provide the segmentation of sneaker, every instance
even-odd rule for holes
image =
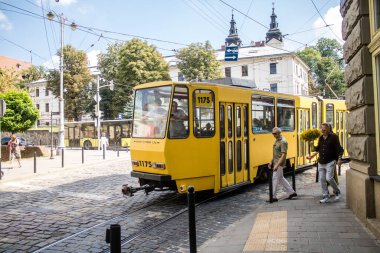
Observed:
[[[294,193],[290,194],[287,199],[289,199],[289,200],[295,197],[297,197],[297,193],[295,191]]]
[[[330,200],[331,199],[327,196],[326,196],[318,202],[323,203],[328,203]]]
[[[341,196],[341,195],[340,191],[339,191],[335,193],[335,201],[336,201],[340,200]]]

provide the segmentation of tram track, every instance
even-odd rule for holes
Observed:
[[[121,247],[125,246],[126,244],[130,243],[148,232],[151,232],[151,230],[164,224],[174,219],[187,212],[188,212],[188,207],[185,207],[170,216],[163,219],[149,226],[144,228],[137,232],[133,234],[128,236],[121,240]],[[195,207],[197,207],[212,200],[219,198],[237,190],[239,188],[235,188],[221,193],[219,193],[208,198],[195,203]],[[102,251],[102,253],[110,253],[109,249]]]
[[[98,229],[103,226],[110,224],[115,221],[121,219],[148,208],[157,205],[172,201],[176,199],[180,198],[180,194],[174,193],[168,197],[162,200],[155,201],[152,203],[145,204],[135,208],[132,210],[127,210],[123,212],[123,213],[112,218],[91,226],[80,231],[60,239],[41,248],[37,250],[33,251],[33,253],[38,253],[51,249],[60,244],[74,238],[78,237],[83,234],[91,232],[93,230]],[[106,230],[105,226],[104,228],[104,234]]]

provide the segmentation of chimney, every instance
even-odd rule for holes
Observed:
[[[225,51],[223,50],[225,50],[225,45],[221,45],[221,50]]]

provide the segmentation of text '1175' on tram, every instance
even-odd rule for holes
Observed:
[[[216,193],[244,185],[253,183],[258,179],[266,179],[267,166],[272,158],[272,148],[274,141],[271,131],[273,127],[280,127],[284,136],[288,142],[287,167],[296,169],[308,166],[313,162],[306,159],[311,147],[310,143],[301,140],[300,135],[306,129],[319,128],[322,121],[331,124],[335,133],[339,136],[342,146],[346,151],[347,137],[346,119],[348,114],[344,100],[323,99],[316,97],[297,96],[263,91],[241,87],[207,83],[178,83],[166,81],[139,85],[135,87],[133,129],[131,142],[132,176],[138,178],[140,187],[123,186],[123,193],[130,196],[138,190],[143,190],[147,193],[153,190],[172,190],[186,194],[188,186],[194,186],[196,191],[211,190]]]

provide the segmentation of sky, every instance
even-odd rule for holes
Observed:
[[[175,50],[183,48],[192,43],[203,43],[208,40],[215,49],[220,49],[229,33],[231,17],[233,12],[239,36],[244,46],[249,46],[252,41],[263,41],[269,28],[273,2],[280,30],[285,37],[284,41],[285,49],[292,51],[302,50],[306,46],[314,45],[321,37],[335,38],[342,44],[341,28],[342,18],[339,11],[340,0],[0,0],[0,55],[30,62],[34,65],[42,65],[49,68],[59,68],[59,58],[55,55],[60,47],[61,35],[59,16],[65,19],[64,34],[64,45],[69,44],[78,49],[86,52],[92,66],[96,65],[96,54],[105,53],[108,46],[118,42],[127,41],[135,37],[145,40],[150,44],[155,45],[163,56],[175,55]],[[51,21],[47,19],[46,14],[50,11],[58,15]],[[78,28],[74,32],[69,27],[74,21]]]

